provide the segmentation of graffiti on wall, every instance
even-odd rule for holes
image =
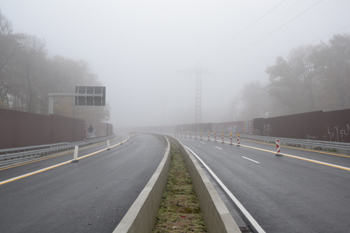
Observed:
[[[272,130],[272,126],[271,128],[270,124],[264,124],[263,129],[263,135],[266,136],[271,136]]]
[[[344,139],[348,137],[349,132],[350,128],[348,123],[346,126],[347,127],[341,128],[340,129],[338,125],[333,127],[327,127],[327,134],[324,135],[324,140],[326,140],[338,142],[344,142]]]
[[[318,136],[306,135],[306,139],[313,140],[318,140]]]
[[[212,124],[212,132],[216,132],[233,133],[233,134],[240,133],[248,133],[248,134],[253,132],[253,121],[239,121],[241,122],[223,123],[216,123]]]
[[[243,128],[236,125],[215,125],[214,127],[213,125],[212,131],[214,132],[218,132],[231,133],[231,132],[233,133],[242,132],[241,128]]]

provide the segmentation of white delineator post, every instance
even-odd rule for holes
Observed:
[[[232,138],[232,131],[230,134],[230,145],[233,145]]]
[[[237,133],[237,146],[240,146],[240,142],[239,133]]]
[[[276,152],[277,152],[276,156],[282,156],[282,154],[280,154],[280,140],[278,139],[275,140],[276,146]]]
[[[75,163],[79,161],[80,160],[77,160],[78,155],[78,151],[79,147],[78,145],[75,145],[74,152],[73,160],[70,162]]]
[[[110,140],[107,140],[107,150],[110,150]]]

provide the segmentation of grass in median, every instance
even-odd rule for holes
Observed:
[[[166,188],[162,198],[162,202],[159,208],[156,223],[153,232],[155,233],[170,232],[206,232],[206,227],[203,221],[202,214],[200,209],[198,200],[193,187],[192,182],[185,163],[177,147],[171,142],[171,161],[168,180]]]

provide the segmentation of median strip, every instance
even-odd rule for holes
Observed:
[[[171,158],[169,174],[165,191],[163,195],[161,205],[159,208],[156,223],[153,232],[156,233],[173,231],[180,232],[206,232],[206,226],[205,226],[200,208],[198,199],[195,193],[191,178],[189,175],[186,165],[178,149],[172,142],[171,145]]]

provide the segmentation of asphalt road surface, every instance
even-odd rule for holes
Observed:
[[[146,135],[139,135],[121,145],[115,147],[108,151],[104,150],[106,145],[97,146],[79,151],[79,157],[90,154],[90,156],[80,159],[78,163],[63,163],[73,158],[72,153],[4,170],[0,168],[0,232],[36,232],[112,232],[136,199],[158,166],[164,154],[165,146],[162,141],[154,137]],[[62,164],[44,171],[35,173],[36,171],[58,164]],[[6,183],[2,182],[19,176],[23,176],[19,179]],[[110,145],[116,144],[121,140],[115,140]],[[101,150],[98,154],[94,152]],[[36,174],[28,174],[32,172]]]
[[[275,157],[275,146],[245,140],[241,140],[242,146],[229,145],[225,143],[202,140],[191,140],[187,138],[179,140],[200,157],[221,180],[248,211],[251,215],[266,232],[350,232],[350,157],[319,153],[298,149],[281,148],[281,152],[301,157],[299,158],[289,156]],[[311,162],[303,158],[317,160]],[[271,153],[260,149],[271,150]],[[319,164],[324,162],[329,164]],[[252,147],[244,147],[244,145]]]

